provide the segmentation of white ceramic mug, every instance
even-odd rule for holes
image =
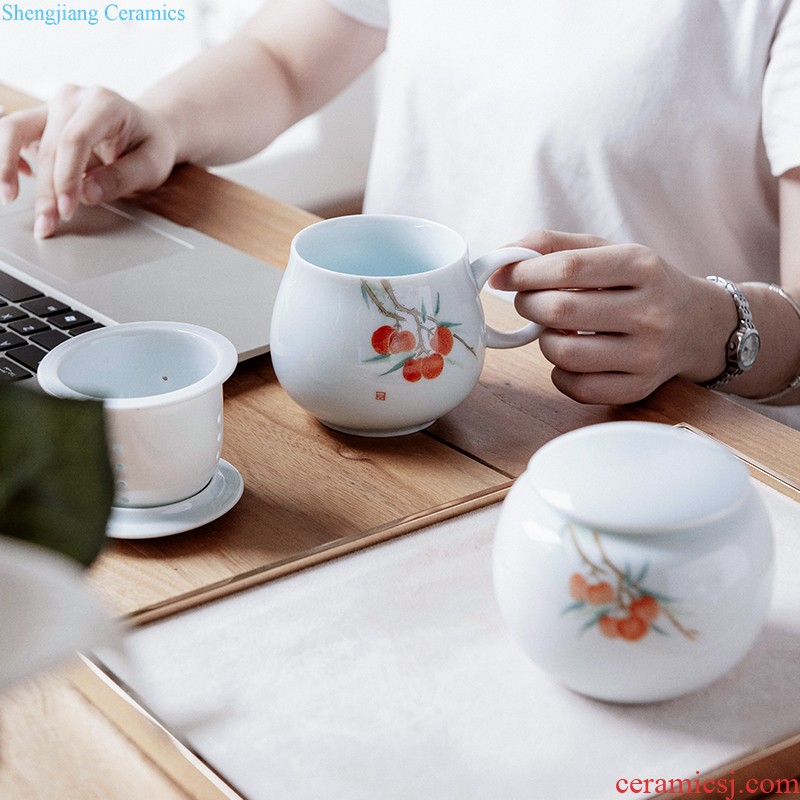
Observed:
[[[501,332],[485,325],[479,292],[492,273],[507,264],[541,254],[522,247],[501,248],[471,262],[464,238],[444,225],[414,217],[390,215],[357,215],[330,219],[310,225],[295,236],[272,318],[271,353],[276,375],[287,393],[300,405],[332,429],[367,436],[393,436],[421,430],[463,401],[478,381],[486,347],[505,348],[526,344],[537,338],[543,328],[533,322],[515,331]]]
[[[41,360],[37,375],[41,388],[55,396],[103,400],[110,458],[115,477],[115,506],[144,508],[168,505],[198,494],[210,481],[219,463],[223,434],[222,384],[236,368],[237,354],[229,340],[217,332],[187,323],[165,322],[137,322],[117,325],[89,332],[58,345]]]

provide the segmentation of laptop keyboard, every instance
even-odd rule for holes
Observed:
[[[72,308],[58,300],[46,296],[37,289],[0,270],[0,380],[15,381],[29,378],[35,373],[39,363],[46,353],[62,342],[80,334],[104,326],[85,314]]]

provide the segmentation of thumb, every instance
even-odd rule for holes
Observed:
[[[126,154],[110,164],[95,167],[87,172],[83,180],[81,194],[81,203],[91,206],[131,195],[138,191],[155,188],[165,181],[174,163],[167,157],[155,158],[151,147],[143,146]]]

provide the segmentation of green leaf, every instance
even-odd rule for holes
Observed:
[[[576,600],[563,609],[561,613],[566,614],[577,610],[585,607],[586,603],[584,601]]]
[[[633,580],[632,572],[630,564],[626,562],[624,569],[624,574],[623,579],[625,583],[629,586],[632,584]]]
[[[397,363],[388,370],[380,374],[384,376],[401,369],[412,356],[410,356],[402,360]]]
[[[676,598],[662,593],[651,590],[645,590],[641,596],[652,596],[660,602],[666,604],[678,602]]]
[[[659,626],[653,623],[650,623],[650,628],[655,632],[663,636],[669,636],[669,633],[667,632]]]
[[[584,623],[579,632],[582,633],[587,630],[596,625],[602,617],[606,616],[611,610],[613,606],[611,605],[604,605],[594,613],[591,619]]]
[[[441,293],[437,292],[436,297],[436,301],[435,305],[434,316],[438,316],[440,312],[440,294]]]
[[[370,358],[364,359],[361,363],[368,363],[388,360],[391,356],[388,354],[380,354]]]
[[[108,458],[102,402],[55,398],[37,391],[6,384],[0,387],[0,533],[51,548],[87,565],[95,559],[105,542],[105,532],[113,498],[113,477]]]

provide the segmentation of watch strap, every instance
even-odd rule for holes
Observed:
[[[722,386],[748,369],[752,364],[747,367],[743,367],[737,358],[740,335],[749,331],[756,332],[751,311],[747,299],[735,283],[720,276],[707,276],[707,280],[721,286],[727,290],[733,299],[737,309],[738,323],[736,327],[726,343],[726,368],[722,373],[713,379],[699,383],[702,387],[712,389]]]

